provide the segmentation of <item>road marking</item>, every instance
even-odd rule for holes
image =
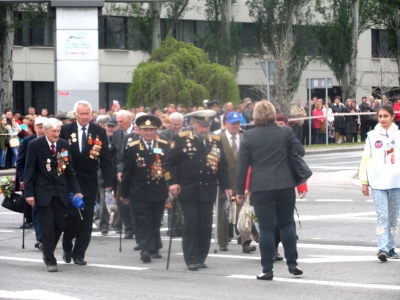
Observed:
[[[15,231],[9,230],[0,230],[0,233],[11,233]]]
[[[377,247],[373,247],[355,246],[335,245],[315,244],[308,244],[298,243],[296,248],[301,248],[320,249],[337,250],[341,250],[360,251],[377,251]]]
[[[324,285],[329,286],[346,287],[350,287],[375,289],[398,290],[400,290],[400,286],[396,286],[377,284],[371,284],[353,283],[341,282],[327,281],[309,280],[297,278],[296,279],[280,278],[274,277],[273,280],[275,281],[288,282],[305,284]],[[230,275],[232,276],[227,276],[228,278],[249,279],[256,279],[256,276],[252,275]]]
[[[354,256],[335,256],[313,255],[309,255],[313,257],[305,258],[300,258],[296,261],[298,262],[305,263],[324,263],[345,262],[352,262],[371,261],[378,261],[377,257],[375,256],[358,256],[360,255]],[[390,260],[393,261],[399,262],[399,260]]]
[[[312,169],[321,169],[338,170],[356,170],[360,167],[359,166],[349,167],[342,167],[328,166],[312,165],[307,165]]]
[[[327,159],[326,160],[339,158],[342,159],[348,157],[360,157],[361,159],[362,155],[362,151],[360,154],[354,154],[350,155],[340,156],[334,157],[336,156],[322,157],[313,157],[307,156],[306,159],[308,161],[313,160],[317,160],[319,161],[323,159]]]
[[[318,202],[351,202],[355,200],[350,199],[317,199],[313,201]]]
[[[17,215],[18,214],[19,216],[19,213],[13,212],[0,212],[1,216],[3,213],[4,215],[7,214],[16,214]]]
[[[43,300],[51,300],[55,299],[60,300],[79,300],[79,298],[71,297],[62,295],[62,294],[55,293],[42,290],[35,290],[19,291],[15,292],[11,291],[0,290],[0,298],[15,299],[27,299],[34,300],[38,299]]]
[[[125,266],[115,265],[95,264],[87,264],[87,266],[101,268],[117,269],[126,270],[133,270],[137,271],[148,270],[148,268],[136,267]],[[0,260],[18,261],[27,262],[42,263],[43,265],[43,260],[39,259],[22,258],[16,257],[12,257],[0,256]],[[66,264],[66,263],[62,261],[58,261],[57,264]]]
[[[310,220],[317,220],[336,219],[340,219],[348,217],[367,216],[372,215],[376,215],[376,214],[375,210],[374,212],[369,212],[353,213],[343,214],[323,215],[314,216],[310,215],[306,216],[302,215],[300,219],[301,221]],[[298,218],[295,214],[295,219],[299,219]]]

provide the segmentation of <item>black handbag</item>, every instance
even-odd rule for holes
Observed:
[[[297,186],[304,184],[312,175],[312,171],[304,160],[298,153],[296,148],[292,147],[290,142],[289,137],[285,129],[281,128],[283,130],[285,137],[287,149],[289,166],[290,166],[293,177]]]
[[[2,206],[7,209],[18,213],[23,213],[23,197],[20,195],[16,193],[13,193],[9,196],[11,197],[5,197],[2,203]]]

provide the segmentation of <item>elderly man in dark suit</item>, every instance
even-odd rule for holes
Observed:
[[[228,196],[232,194],[229,183],[229,177],[226,159],[220,137],[209,133],[212,120],[216,114],[211,109],[190,113],[193,130],[179,133],[172,142],[164,162],[165,176],[171,194],[176,198],[179,194],[179,199],[184,217],[182,242],[184,258],[189,270],[194,271],[200,268],[207,268],[205,261],[208,255],[212,231],[213,207],[217,194],[217,184]]]
[[[63,258],[66,263],[70,263],[72,257],[75,264],[82,265],[86,265],[85,254],[90,242],[92,230],[94,207],[98,184],[97,172],[100,159],[100,167],[103,173],[105,182],[105,186],[107,190],[111,190],[113,182],[113,174],[107,136],[105,129],[94,123],[90,123],[92,109],[89,102],[82,100],[75,103],[74,110],[76,118],[76,122],[66,124],[61,127],[61,131],[60,138],[68,140],[71,146],[71,155],[73,159],[73,166],[77,173],[78,180],[84,196],[83,200],[85,204],[85,208],[82,212],[83,220],[81,220],[77,214],[76,209],[68,209],[66,220],[66,225],[63,238]],[[71,242],[75,237],[75,245]]]
[[[231,189],[235,190],[236,162],[242,136],[239,131],[240,131],[241,120],[239,113],[232,111],[225,115],[224,118],[225,131],[219,135],[221,140],[228,165],[229,180]],[[228,251],[228,244],[229,226],[228,221],[223,219],[223,209],[226,198],[225,193],[220,193],[219,197],[218,218],[218,242],[220,251]],[[250,245],[251,241],[251,234],[245,235],[241,234],[238,238],[242,244],[242,251],[245,253],[249,253],[255,251],[256,247]],[[237,211],[236,221],[242,205],[243,204],[237,204]]]
[[[70,145],[66,141],[59,139],[61,122],[52,118],[47,120],[44,126],[45,132],[45,136],[35,139],[28,144],[27,154],[24,175],[26,202],[32,206],[36,204],[38,212],[42,238],[43,258],[49,272],[58,272],[57,261],[54,256],[54,251],[64,227],[64,218],[68,201],[68,194],[70,191],[81,197],[80,188],[73,165],[70,149]]]

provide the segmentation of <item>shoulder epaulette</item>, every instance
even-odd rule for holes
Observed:
[[[165,140],[158,138],[156,138],[156,141],[159,142],[166,144],[167,144],[169,143]]]
[[[212,134],[208,135],[213,139],[219,141],[220,141],[220,136]]]
[[[129,147],[131,147],[140,143],[140,140],[135,140],[137,141],[133,141],[127,145],[129,145]]]
[[[178,134],[180,138],[181,137],[188,136],[191,134],[191,131],[183,131]]]

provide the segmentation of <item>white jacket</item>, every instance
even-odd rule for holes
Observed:
[[[389,189],[400,188],[400,132],[395,124],[392,124],[390,128],[386,131],[378,124],[375,129],[369,132],[366,142],[360,168],[359,177],[362,184],[368,184],[373,189],[385,190]]]

